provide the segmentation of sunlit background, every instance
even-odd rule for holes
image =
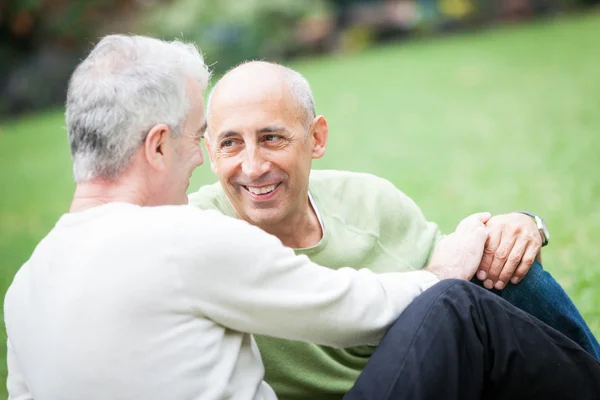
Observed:
[[[370,172],[389,179],[418,203],[427,217],[448,232],[466,214],[486,210],[497,213],[528,209],[546,218],[553,238],[543,253],[544,264],[571,295],[596,334],[600,336],[600,156],[600,13],[599,0],[426,0],[414,1],[338,0],[87,0],[16,0],[0,3],[0,291],[4,294],[18,268],[68,207],[74,187],[62,108],[69,74],[102,35],[109,33],[134,33],[196,42],[217,76],[243,60],[260,58],[284,63],[306,75],[313,89],[318,113],[328,118],[330,138],[326,156],[314,167]],[[217,179],[205,165],[195,172],[190,191]],[[1,347],[0,381],[6,378],[5,347]]]

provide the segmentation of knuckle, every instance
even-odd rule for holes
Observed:
[[[521,256],[519,255],[512,255],[508,257],[508,262],[515,265],[519,265],[518,264],[521,260]]]
[[[504,249],[497,249],[495,253],[495,258],[502,260],[506,260],[507,256],[507,251]]]
[[[527,255],[529,256],[524,256],[522,260],[523,264],[527,265],[528,266],[532,265],[535,259],[533,256]]]
[[[496,249],[490,247],[486,247],[483,252],[484,256],[493,257],[496,253]]]

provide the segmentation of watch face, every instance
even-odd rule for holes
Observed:
[[[538,217],[536,217],[538,223],[538,227],[543,236],[544,241],[542,245],[546,245],[550,239],[550,235],[545,223],[542,218]]]

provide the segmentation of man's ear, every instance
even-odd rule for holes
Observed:
[[[165,158],[168,148],[171,144],[170,139],[171,134],[170,129],[166,124],[158,124],[151,128],[146,137],[144,144],[145,155],[148,163],[154,169],[162,171],[167,168],[167,163]]]
[[[328,127],[326,119],[322,115],[318,115],[313,121],[311,125],[310,135],[312,136],[313,140],[312,159],[319,159],[325,154],[328,136]]]
[[[209,132],[206,132],[205,137],[205,143],[210,162],[211,169],[214,173],[218,175],[216,165],[216,161],[211,150],[212,150],[211,146],[212,148]]]

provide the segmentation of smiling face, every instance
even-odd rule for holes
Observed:
[[[255,225],[265,227],[286,222],[296,214],[306,212],[308,207],[308,183],[312,160],[323,155],[325,149],[326,131],[324,138],[318,135],[326,125],[322,117],[316,118],[309,129],[305,112],[293,98],[281,74],[265,65],[244,65],[226,75],[218,84],[211,99],[208,125],[209,137],[207,143],[213,171],[218,174],[223,188],[239,217]]]

